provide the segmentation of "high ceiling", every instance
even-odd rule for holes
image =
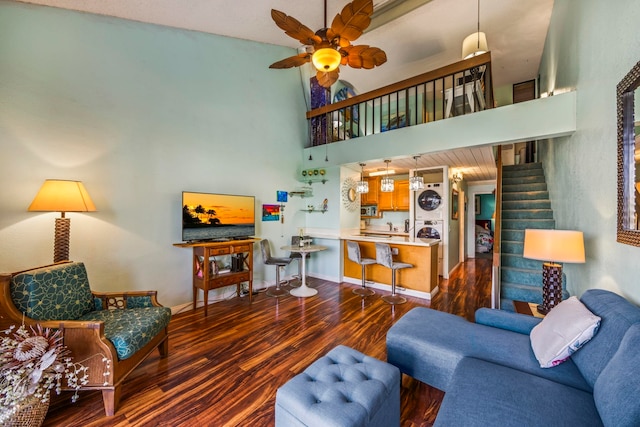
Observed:
[[[376,15],[369,29],[353,44],[366,44],[378,47],[387,53],[388,62],[372,70],[359,70],[341,67],[340,78],[352,84],[358,93],[366,92],[460,60],[462,40],[477,29],[479,3],[480,30],[486,33],[492,60],[494,88],[536,78],[553,6],[552,0],[374,0]],[[23,2],[69,9],[138,21],[297,48],[301,47],[299,42],[287,36],[270,18],[270,9],[277,9],[297,19],[314,31],[324,26],[324,0],[290,1],[286,0],[25,0]],[[348,0],[327,0],[328,25]],[[294,72],[289,70],[272,70],[272,72]],[[450,165],[464,168],[469,165]],[[265,69],[271,64],[261,64]]]

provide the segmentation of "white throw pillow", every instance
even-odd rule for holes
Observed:
[[[546,368],[556,366],[562,363],[594,336],[598,329],[601,318],[590,312],[576,297],[572,296],[551,309],[544,319],[531,330],[530,337],[531,345],[536,358],[542,368]]]

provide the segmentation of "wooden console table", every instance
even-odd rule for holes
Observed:
[[[242,282],[249,282],[249,298],[252,302],[253,286],[253,244],[261,240],[256,238],[240,240],[232,240],[224,242],[209,242],[177,243],[173,246],[193,248],[193,271],[192,275],[193,289],[193,311],[196,307],[198,289],[202,289],[204,294],[204,316],[208,315],[208,291],[235,284],[239,296]],[[243,254],[242,271],[229,271],[218,274],[212,266],[211,259],[217,256],[234,255]]]

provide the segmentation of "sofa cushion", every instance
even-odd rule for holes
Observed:
[[[593,393],[596,406],[605,425],[606,426],[626,427],[637,426],[640,422],[640,373],[639,369],[640,363],[640,324],[634,324],[627,331],[617,351],[611,360],[602,371],[595,384]]]
[[[93,309],[93,299],[85,267],[82,262],[76,262],[56,265],[27,271],[17,274],[12,278],[11,287],[11,297],[18,310],[27,316],[37,320],[76,320]]]
[[[556,426],[603,426],[590,393],[580,390],[510,368],[474,358],[464,358],[459,363],[441,406],[434,426],[459,427],[473,427],[500,426],[504,427],[539,426],[551,427]]]
[[[105,337],[112,342],[116,350],[120,360],[126,359],[142,348],[164,328],[167,327],[171,317],[171,309],[168,307],[147,307],[143,308],[104,310],[90,312],[81,317],[79,320],[90,321],[103,321]]]
[[[580,299],[587,308],[602,319],[598,333],[580,351],[575,353],[571,358],[589,384],[593,387],[599,375],[615,354],[628,328],[635,323],[640,323],[640,309],[621,296],[606,290],[592,289],[585,292]]]
[[[573,363],[569,361],[553,369],[541,369],[531,348],[529,335],[469,322],[461,317],[427,308],[419,307],[409,311],[388,330],[386,341],[388,362],[399,367],[402,372],[441,390],[447,392],[454,371],[462,358],[468,356],[493,362],[536,375],[590,392],[592,388],[586,383]]]
[[[589,311],[576,297],[573,296],[563,301],[551,310],[541,322],[533,328],[530,334],[531,345],[535,355],[542,368],[554,367],[565,361],[592,338],[600,325],[600,318]]]

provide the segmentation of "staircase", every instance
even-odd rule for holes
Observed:
[[[543,169],[541,163],[530,163],[521,165],[504,166],[502,176],[502,224],[501,283],[500,287],[501,299],[501,308],[510,311],[514,311],[513,300],[542,303],[542,261],[527,259],[523,258],[524,230],[528,228],[549,229],[554,229],[555,225]],[[563,273],[563,288],[566,288],[566,281]],[[568,297],[568,293],[564,289],[563,298]]]

